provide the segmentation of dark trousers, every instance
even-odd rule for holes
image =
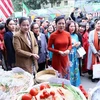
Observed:
[[[38,66],[39,68],[37,72],[44,70],[46,66],[46,62],[42,62],[44,63],[39,63]]]
[[[53,63],[52,62],[51,60],[48,60],[48,64],[49,66]]]
[[[78,58],[79,60],[79,65],[80,77],[82,74],[82,58]]]
[[[2,60],[2,51],[0,49],[0,60]]]

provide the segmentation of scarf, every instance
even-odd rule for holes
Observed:
[[[42,53],[41,52],[41,34],[37,35],[38,34],[34,33],[38,46],[38,54]]]
[[[100,45],[98,37],[98,31],[95,30],[94,37],[94,46],[98,52],[99,49],[100,51]],[[96,62],[96,58],[95,54],[92,53],[92,65],[94,65]],[[92,67],[93,67],[94,66],[92,66]]]

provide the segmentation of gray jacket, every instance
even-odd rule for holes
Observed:
[[[46,58],[49,58],[49,54],[47,48],[47,44],[45,34],[41,33],[40,32],[40,37],[41,45],[39,55],[40,58],[38,59],[38,63],[41,63],[46,61]]]
[[[88,56],[87,69],[91,69],[92,61],[92,53],[95,53],[93,54],[97,53],[97,51],[93,43],[94,43],[94,38],[95,30],[94,30],[90,32],[89,35],[89,43]]]

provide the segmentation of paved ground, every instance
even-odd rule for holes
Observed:
[[[81,82],[83,86],[87,91],[91,88],[91,89],[95,87],[96,86],[98,82],[93,82],[88,78],[88,74],[86,73],[84,77],[82,75],[81,78]]]

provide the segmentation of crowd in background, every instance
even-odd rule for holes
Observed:
[[[20,67],[32,74],[32,73],[41,71],[50,66],[52,67],[60,73],[59,76],[60,77],[70,80],[71,84],[75,86],[80,86],[81,82],[80,76],[84,76],[85,75],[83,74],[88,72],[89,76],[92,81],[97,81],[94,79],[92,79],[93,73],[93,64],[95,64],[95,58],[99,64],[100,62],[100,19],[97,19],[93,20],[93,17],[91,13],[84,15],[83,15],[81,10],[79,9],[75,9],[70,15],[70,17],[66,18],[62,15],[57,17],[54,21],[51,22],[47,20],[42,20],[37,17],[30,23],[28,18],[24,17],[19,18],[19,20],[17,24],[12,18],[8,18],[5,23],[0,23],[0,65],[1,63],[3,69],[9,71],[7,70],[11,70],[14,67]],[[83,57],[78,57],[77,54],[77,49],[81,47],[81,46],[85,49],[86,53]],[[77,10],[79,11],[76,15],[75,11]]]

